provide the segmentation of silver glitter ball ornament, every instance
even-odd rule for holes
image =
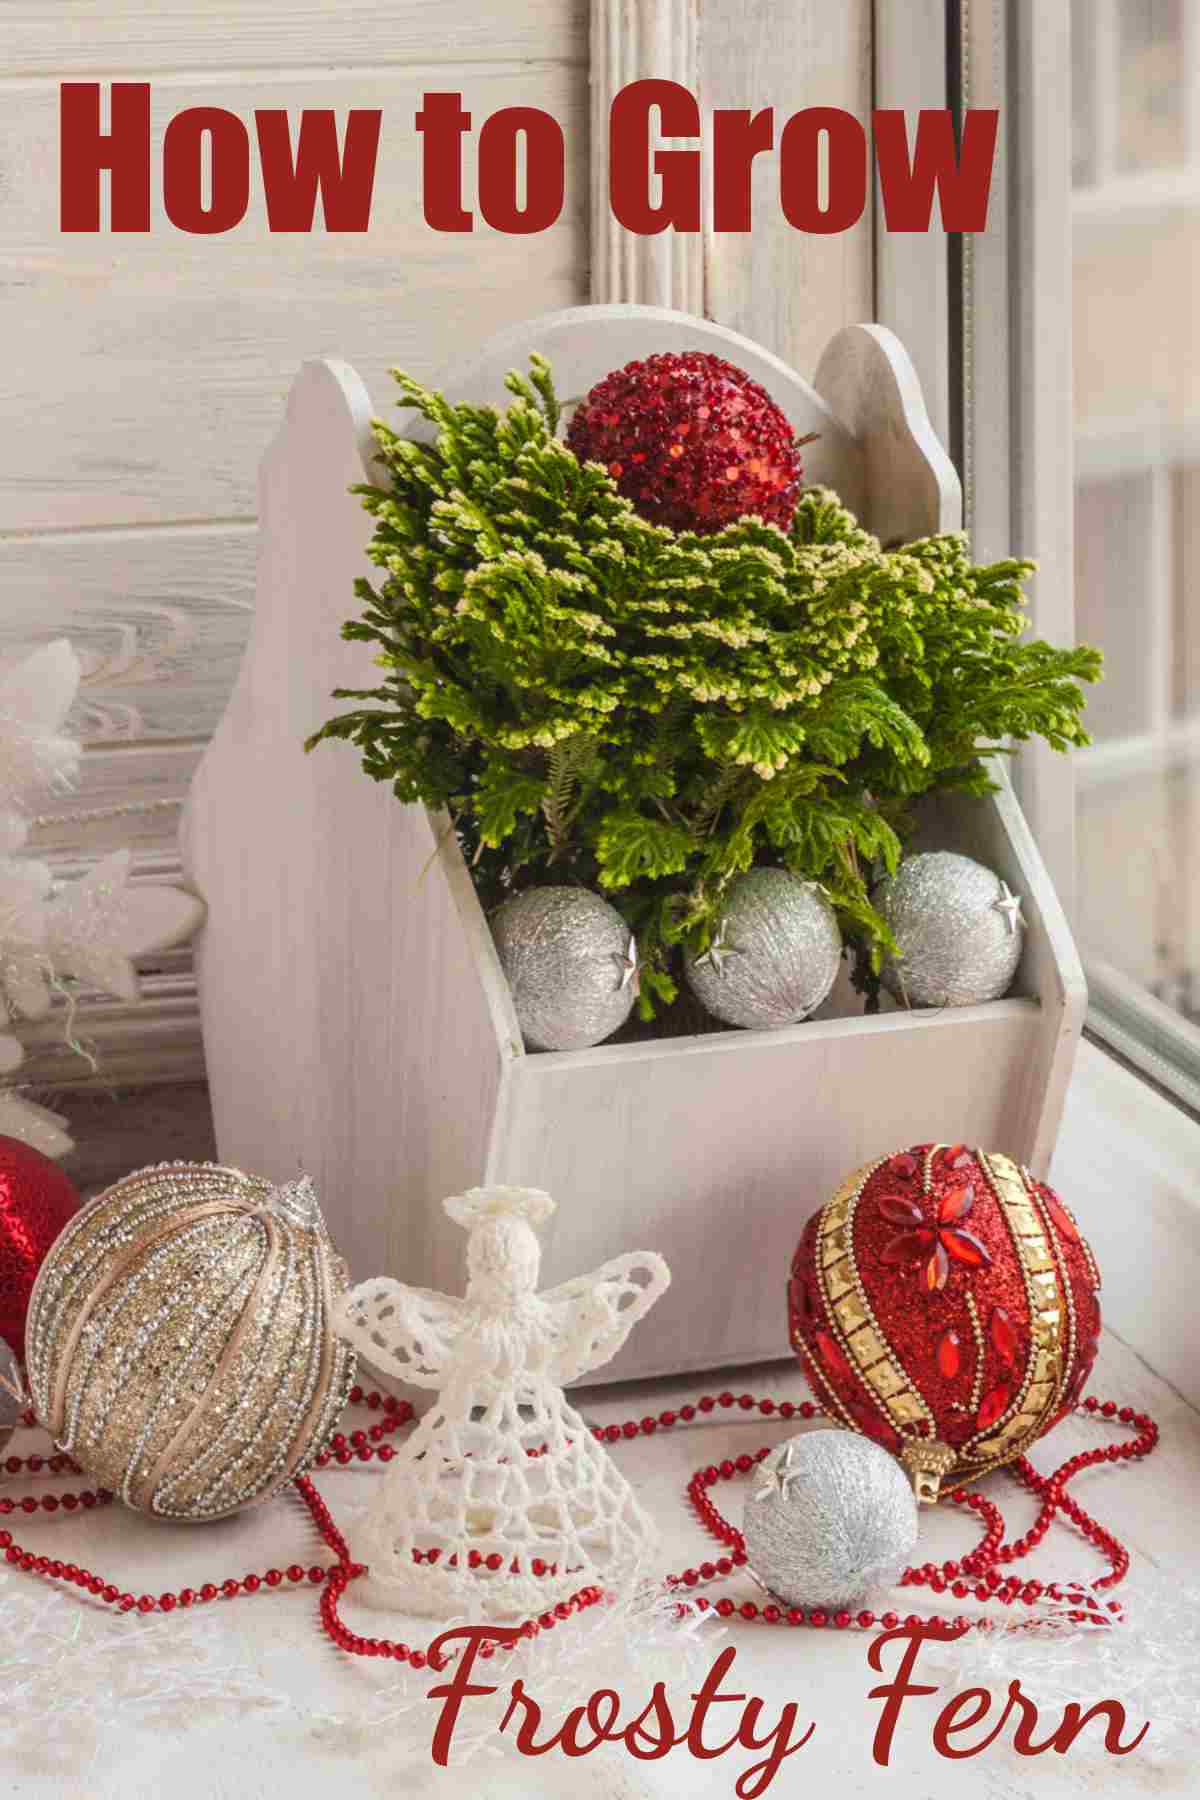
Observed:
[[[708,1012],[728,1024],[748,1028],[778,1028],[806,1018],[827,997],[836,976],[843,947],[834,910],[816,886],[780,868],[755,868],[735,878],[708,951],[686,963],[689,986]]]
[[[492,916],[491,928],[499,959],[509,985],[525,1044],[531,1049],[570,1050],[591,1047],[611,1035],[628,1019],[638,992],[638,964],[635,938],[620,913],[599,895],[580,887],[547,887],[528,890],[503,903]]]
[[[874,1589],[895,1580],[918,1542],[918,1511],[911,1483],[898,1462],[881,1446],[851,1431],[821,1429],[791,1438],[760,1464],[745,1505],[743,1527],[748,1567],[760,1584],[789,1607],[844,1609],[865,1598]]]
[[[891,928],[900,951],[899,960],[886,960],[880,975],[884,986],[897,998],[912,1005],[935,1007],[973,1005],[1003,996],[1012,983],[1023,946],[1024,927],[1019,900],[992,870],[964,855],[948,852],[918,853],[904,861],[894,877],[887,878],[875,889],[874,902]]]

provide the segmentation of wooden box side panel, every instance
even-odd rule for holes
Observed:
[[[842,1021],[779,1033],[747,1033],[564,1056],[526,1058],[515,1073],[513,1101],[493,1153],[489,1178],[545,1186],[558,1199],[558,1210],[544,1231],[546,1283],[578,1273],[627,1248],[657,1249],[672,1267],[673,1283],[601,1378],[618,1379],[787,1355],[784,1296],[788,1264],[806,1219],[856,1166],[911,1143],[955,1136],[983,1144],[1013,1143],[1018,1135],[1021,1077],[1040,1028],[1039,1010],[1028,1001],[1003,1001],[954,1013]]]
[[[1010,1145],[998,1141],[995,1147],[1016,1156],[1043,1179],[1048,1172],[1086,1011],[1087,993],[1081,963],[1060,902],[999,758],[991,771],[1000,784],[998,792],[983,804],[964,795],[939,795],[927,809],[916,848],[954,848],[992,867],[1020,897],[1027,930],[1014,990],[1038,999],[1041,1022],[1026,1065],[1018,1072],[1017,1111],[1018,1125]]]
[[[305,756],[303,740],[338,705],[328,697],[333,686],[369,687],[375,679],[369,646],[342,642],[338,628],[354,609],[352,580],[365,572],[370,522],[348,486],[364,479],[363,451],[369,444],[366,397],[351,370],[308,364],[293,388],[285,426],[263,465],[257,603],[253,632],[230,704],[195,778],[184,824],[185,866],[209,908],[197,956],[203,1027],[220,1155],[277,1180],[307,1169],[318,1180],[335,1239],[359,1274],[429,1263],[451,1231],[437,1204],[444,1195],[481,1178],[514,1020],[461,858],[445,856],[445,826],[364,777],[354,748],[330,743]]]
[[[863,458],[860,520],[887,546],[962,527],[962,495],[959,477],[930,420],[918,376],[903,343],[884,326],[857,323],[836,333],[823,353],[813,380],[817,391],[860,446]]]

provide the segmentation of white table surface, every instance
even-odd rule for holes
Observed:
[[[437,1770],[427,1751],[438,1703],[421,1698],[425,1681],[389,1664],[346,1658],[318,1633],[315,1591],[281,1590],[151,1622],[123,1618],[72,1595],[47,1602],[45,1584],[5,1568],[0,1580],[0,1616],[11,1660],[0,1666],[0,1795],[119,1797],[169,1795],[174,1800],[300,1800],[312,1795],[511,1796],[726,1796],[757,1754],[739,1750],[703,1763],[677,1748],[664,1762],[636,1764],[621,1751],[568,1760],[556,1752],[534,1760],[501,1753]],[[1020,1760],[1001,1742],[971,1762],[938,1759],[928,1740],[933,1717],[961,1682],[948,1665],[925,1676],[942,1684],[935,1700],[908,1701],[886,1771],[870,1760],[877,1714],[865,1634],[776,1630],[734,1623],[720,1642],[737,1646],[735,1689],[763,1697],[768,1727],[789,1697],[816,1726],[812,1740],[783,1766],[768,1793],[786,1797],[822,1793],[833,1778],[839,1800],[884,1793],[918,1800],[1095,1795],[1122,1781],[1124,1794],[1191,1795],[1200,1791],[1200,1745],[1115,1760],[1081,1742],[1068,1754]],[[297,1503],[282,1498],[230,1522],[202,1527],[154,1525],[115,1506],[101,1514],[9,1519],[21,1543],[82,1564],[135,1591],[159,1592],[295,1561],[325,1560]],[[1072,1491],[1129,1544],[1136,1566],[1126,1591],[1154,1568],[1200,1587],[1195,1498],[1200,1482],[1200,1416],[1111,1335],[1104,1343],[1093,1390],[1152,1411],[1163,1429],[1163,1443],[1148,1463],[1086,1471]],[[618,1448],[619,1461],[663,1528],[665,1571],[714,1553],[683,1501],[683,1485],[694,1467],[787,1435],[788,1427],[737,1413]],[[699,1382],[672,1382],[594,1391],[583,1410],[598,1422],[659,1410],[703,1391]],[[1073,1532],[1056,1525],[1028,1569],[1048,1579],[1099,1572],[1099,1559]],[[977,1535],[955,1508],[923,1513],[922,1561],[965,1552]],[[321,1475],[320,1484],[347,1533],[378,1473],[363,1469]],[[786,1364],[702,1384],[798,1399],[806,1394],[797,1368]],[[620,1689],[635,1680],[617,1653],[589,1663],[577,1638],[579,1700],[610,1678]],[[427,1642],[434,1629],[376,1614],[347,1601],[347,1619],[363,1631]],[[1100,1428],[1070,1420],[1034,1457],[1044,1469],[1095,1438]],[[1015,1530],[1032,1518],[1032,1506],[1003,1475],[988,1484]],[[1037,1701],[1037,1661],[1026,1639],[1011,1642],[1008,1670]],[[128,1688],[148,1675],[180,1697],[150,1709],[130,1698]],[[66,1664],[44,1647],[49,1626],[77,1644]],[[1110,1697],[1090,1685],[1086,1652],[1080,1652],[1078,1699]],[[730,1707],[709,1728],[715,1741],[731,1735],[739,1709]],[[739,1519],[740,1493],[723,1483],[716,1496]],[[589,1629],[576,1620],[556,1633],[555,1655],[567,1656],[566,1634]],[[652,1678],[645,1675],[626,1712],[644,1705]],[[745,1581],[721,1589],[742,1598],[756,1591]],[[701,1673],[718,1651],[715,1636],[701,1654]],[[1045,1736],[1060,1718],[1057,1706],[1045,1713]],[[50,1608],[31,1631],[32,1605]],[[561,1722],[562,1709],[549,1708],[546,1727]]]

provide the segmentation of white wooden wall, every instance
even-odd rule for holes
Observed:
[[[858,223],[844,234],[807,236],[788,225],[779,207],[777,155],[759,157],[752,177],[755,230],[749,241],[737,235],[712,236],[707,247],[705,293],[706,315],[761,342],[809,378],[826,343],[844,325],[875,319],[872,202]],[[872,106],[872,0],[701,0],[700,86],[706,109],[774,106],[776,149],[784,125],[794,112],[809,106],[836,106],[868,122]]]
[[[872,46],[875,11],[870,0],[729,0],[592,0],[592,298],[599,302],[642,302],[700,314],[759,341],[807,377],[824,347],[841,326],[876,318],[872,203],[851,231],[808,237],[786,223],[779,204],[778,143],[791,114],[811,105],[838,107],[868,121],[873,101]],[[707,196],[712,166],[705,151],[705,226],[700,234],[639,237],[620,228],[608,210],[607,123],[612,96],[628,83],[647,78],[673,79],[697,95],[705,122],[715,108],[774,110],[775,149],[756,158],[752,176],[753,231],[750,235],[713,233]],[[910,0],[879,0],[882,19]]]
[[[587,298],[587,0],[392,0],[383,8],[363,0],[155,0],[0,0],[0,283],[5,346],[0,361],[0,660],[65,631],[86,655],[90,674],[77,724],[90,745],[79,792],[47,807],[61,822],[38,833],[41,844],[66,856],[128,841],[166,854],[178,821],[174,809],[231,688],[253,601],[256,472],[301,361],[318,353],[341,353],[362,371],[382,406],[391,363],[430,373],[459,345],[478,341],[501,323]],[[384,118],[369,234],[269,236],[256,170],[247,219],[224,237],[188,237],[164,219],[157,174],[153,228],[147,236],[61,236],[58,227],[58,83],[65,78],[151,81],[156,144],[172,114],[192,104],[219,104],[251,122],[255,107],[381,108]],[[504,104],[539,104],[562,122],[569,150],[567,203],[558,226],[534,238],[499,237],[480,223],[473,235],[437,235],[421,219],[416,113],[424,90],[460,90],[476,124]],[[146,799],[162,802],[154,813],[80,824],[71,813]],[[198,1064],[198,1031],[179,1003],[184,974],[175,971],[169,997]]]

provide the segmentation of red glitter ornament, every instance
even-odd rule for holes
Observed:
[[[81,1203],[76,1188],[52,1160],[15,1138],[0,1135],[0,1334],[18,1357],[23,1357],[26,1316],[31,1292],[40,1266],[56,1237]]]
[[[736,366],[706,351],[656,354],[604,376],[576,409],[567,433],[567,444],[580,459],[603,463],[620,491],[648,521],[680,532],[713,533],[749,514],[787,530],[791,527],[802,475],[797,439],[786,417],[762,387]]]
[[[845,1423],[896,1450],[914,1476],[921,1499],[1019,1457],[1078,1401],[1095,1359],[1100,1329],[1099,1273],[1089,1247],[1061,1200],[1008,1158],[952,1146],[922,1145],[858,1170],[809,1222],[789,1270],[788,1299],[791,1339],[820,1401]]]

